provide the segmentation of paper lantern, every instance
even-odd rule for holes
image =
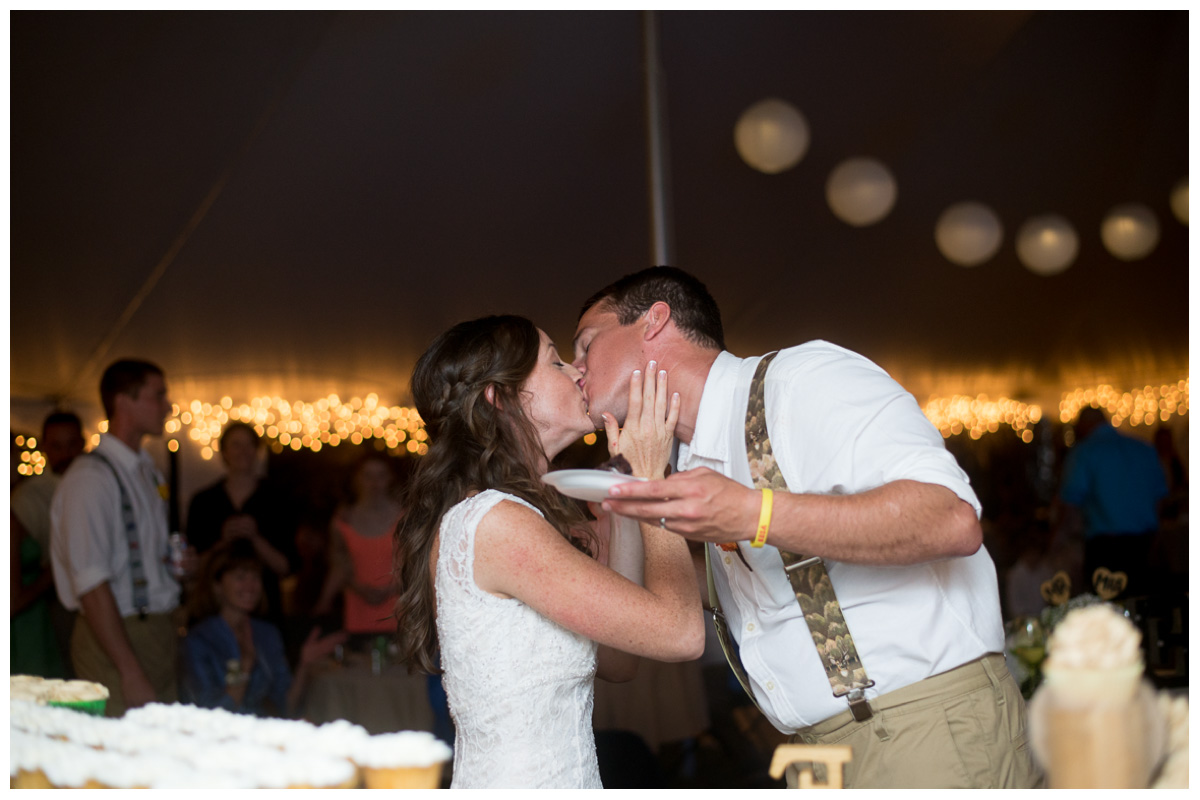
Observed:
[[[767,98],[751,106],[743,112],[735,127],[735,146],[742,159],[752,168],[768,174],[775,174],[791,168],[802,159],[808,149],[810,138],[808,125],[803,115],[791,103],[775,98]]]
[[[837,217],[850,225],[865,226],[878,222],[888,214],[895,203],[897,191],[895,180],[889,170],[879,161],[869,158],[852,158],[841,163],[830,174],[826,187],[827,202]]]
[[[1176,184],[1171,193],[1170,198],[1170,204],[1172,211],[1176,218],[1186,226],[1188,223],[1188,208],[1189,182],[1188,178],[1184,178]]]
[[[1147,206],[1139,203],[1127,203],[1113,207],[1103,221],[1101,227],[1101,237],[1105,247],[1116,258],[1126,261],[1138,260],[1145,257],[1156,247],[1159,237],[1159,226],[1156,216]]]
[[[1060,215],[1049,214],[1031,218],[1024,223],[1017,232],[1016,248],[1018,257],[1029,270],[1039,275],[1048,276],[1060,273],[1070,266],[1078,253],[1079,240],[1073,226]]]
[[[1003,237],[1003,228],[997,215],[988,206],[975,202],[962,202],[949,207],[940,215],[935,228],[935,241],[940,252],[951,262],[966,267],[976,266],[992,258],[999,248]]]

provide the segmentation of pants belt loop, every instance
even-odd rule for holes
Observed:
[[[992,662],[988,656],[984,656],[980,662],[993,688],[997,706],[1004,706],[1006,702],[999,678],[994,669]]]
[[[873,721],[872,726],[875,733],[879,740],[885,742],[890,740],[890,733],[886,727],[885,716],[885,712],[877,711],[872,717]]]

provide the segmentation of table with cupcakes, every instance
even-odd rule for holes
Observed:
[[[403,731],[372,735],[363,727],[342,719],[319,725],[299,720],[263,718],[180,704],[152,704],[132,709],[119,719],[102,716],[108,689],[98,684],[82,681],[49,680],[30,676],[10,677],[10,788],[149,788],[172,789],[307,788],[392,788],[437,789],[452,753],[450,747],[426,731]]]

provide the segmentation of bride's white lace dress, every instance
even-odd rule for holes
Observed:
[[[436,575],[437,623],[444,683],[456,729],[452,788],[602,788],[592,728],[593,694],[597,644],[553,622],[516,599],[499,598],[479,588],[474,579],[475,532],[480,521],[499,501],[508,500],[532,507],[517,497],[489,489],[456,505],[442,517]]]

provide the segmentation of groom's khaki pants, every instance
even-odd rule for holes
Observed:
[[[1041,776],[1033,762],[1025,719],[1025,703],[1000,654],[993,654],[869,701],[874,715],[863,723],[855,722],[849,710],[796,733],[789,741],[800,744],[849,745],[852,749],[852,760],[845,765],[844,784],[846,788],[1032,788],[1041,785]],[[787,769],[788,787],[797,787],[799,771],[795,764]],[[819,781],[826,779],[821,768],[814,777]]]

